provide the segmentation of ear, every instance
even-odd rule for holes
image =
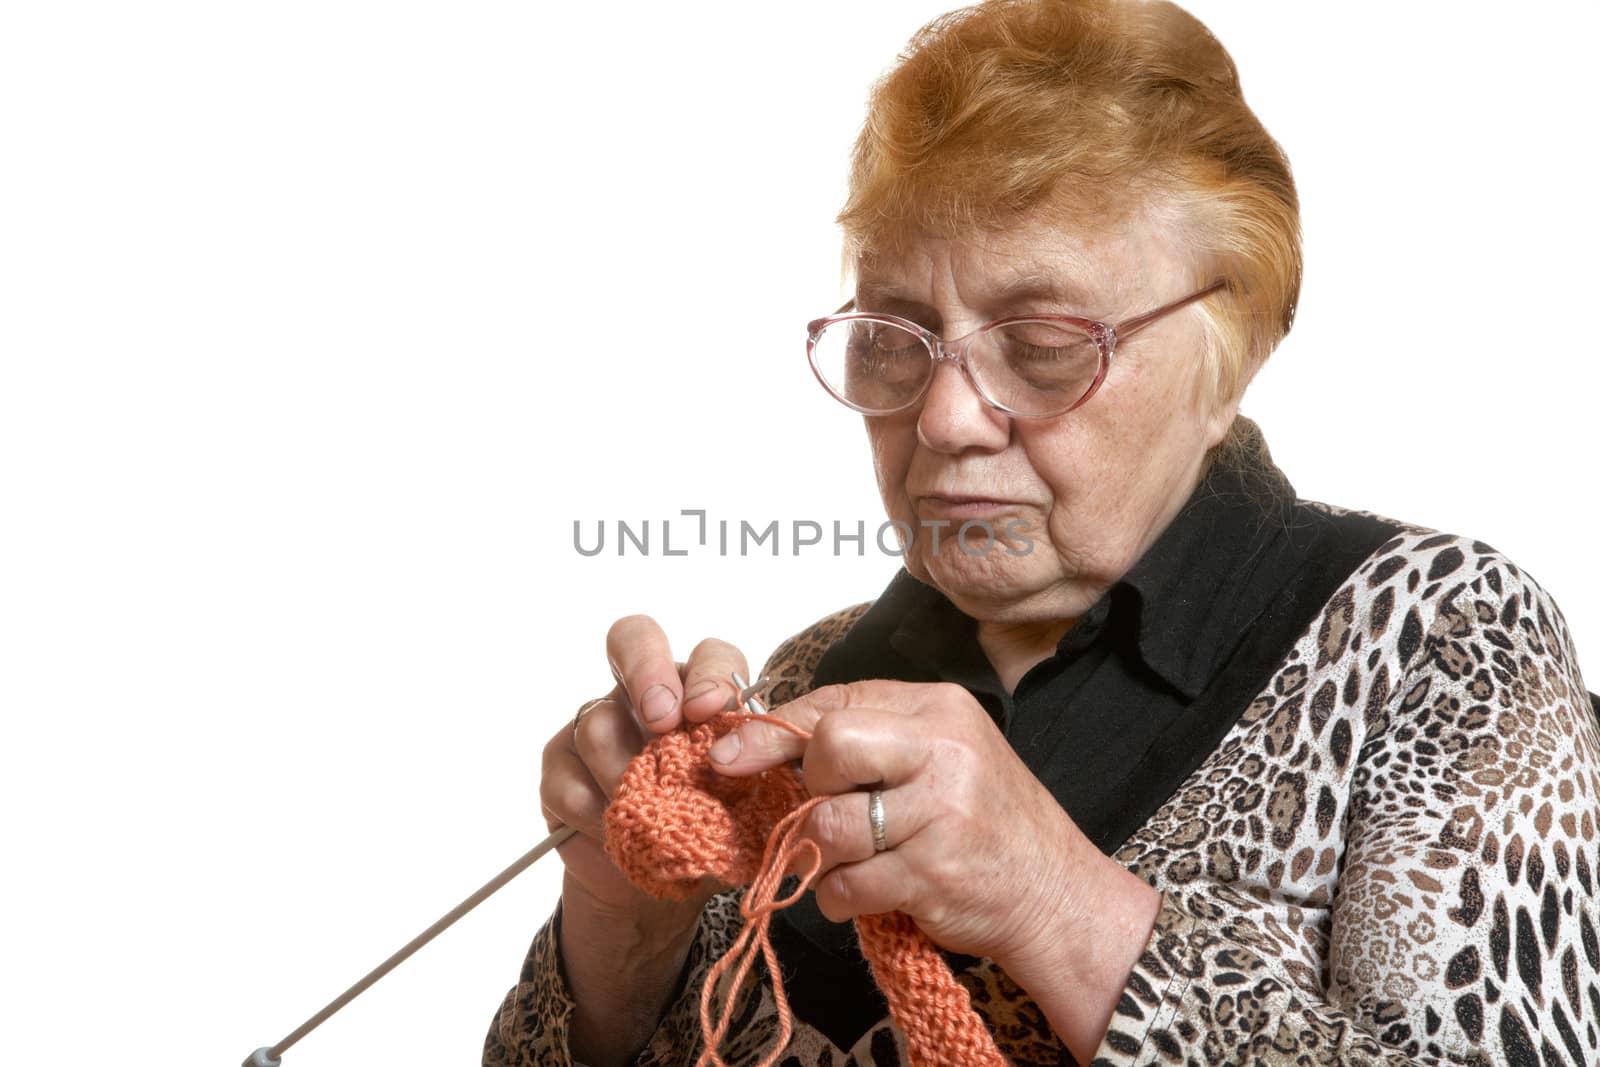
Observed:
[[[1240,378],[1232,392],[1231,398],[1219,398],[1213,408],[1207,421],[1207,448],[1214,448],[1225,438],[1238,416],[1243,396],[1260,368],[1262,361],[1252,359],[1247,366],[1241,369]]]
[[[1237,417],[1240,404],[1238,396],[1232,402],[1221,404],[1214,408],[1208,421],[1205,441],[1207,450],[1216,448],[1226,437]]]

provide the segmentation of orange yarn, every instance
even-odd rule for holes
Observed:
[[[738,993],[759,952],[766,964],[780,1021],[778,1046],[755,1067],[769,1067],[781,1056],[792,1034],[792,1018],[768,930],[772,914],[795,902],[809,888],[822,860],[816,843],[799,835],[799,826],[823,797],[809,797],[797,773],[785,766],[748,777],[726,777],[710,767],[707,752],[715,740],[744,722],[760,719],[808,739],[809,733],[783,720],[744,712],[727,712],[704,723],[657,737],[629,764],[605,816],[607,854],[636,886],[660,898],[685,900],[701,877],[709,875],[729,885],[751,883],[740,905],[745,924],[733,946],[711,969],[702,988],[701,1022],[706,1047],[695,1066],[729,1067],[717,1051],[727,1034]],[[914,1067],[1004,1067],[1006,1061],[935,945],[908,916],[898,912],[856,918],[862,951],[902,1033]],[[788,898],[776,898],[785,871],[801,856],[806,860],[799,887]],[[718,1019],[713,1024],[711,1002],[720,979],[731,967],[735,970]]]

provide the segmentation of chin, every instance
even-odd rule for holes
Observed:
[[[980,545],[969,545],[966,551],[952,541],[941,543],[937,554],[927,545],[915,545],[904,561],[912,575],[938,589],[966,614],[982,620],[997,621],[1022,613],[1036,614],[1036,599],[1058,585],[1060,575],[1044,574],[1043,559],[1027,554],[1012,554],[1003,543],[997,542],[986,551],[979,552]]]

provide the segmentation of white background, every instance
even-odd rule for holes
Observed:
[[[879,519],[859,421],[821,394],[804,363],[801,325],[840,299],[834,214],[867,86],[938,3],[540,5],[436,2],[60,3],[5,5],[0,23],[0,779],[6,871],[1,994],[7,1061],[230,1064],[279,1037],[538,838],[538,751],[582,699],[610,686],[601,644],[609,620],[635,610],[658,615],[682,652],[710,633],[739,642],[755,660],[816,616],[874,595],[894,568],[887,557],[579,557],[572,521],[659,520],[696,506],[733,521]],[[1600,579],[1593,568],[1596,350],[1593,47],[1600,8],[1584,2],[1287,4],[1194,0],[1243,70],[1247,95],[1293,159],[1304,203],[1308,271],[1298,326],[1245,401],[1302,494],[1480,537],[1507,552],[1556,594],[1600,682]],[[554,899],[559,865],[549,859],[287,1055],[292,1065],[474,1063],[487,1022]]]

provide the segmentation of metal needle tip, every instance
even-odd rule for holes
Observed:
[[[739,705],[757,714],[766,714],[766,710],[759,700],[755,695],[756,691],[768,680],[764,677],[753,684],[747,684],[743,676],[737,672],[733,672],[732,678],[739,691],[737,700]]]

